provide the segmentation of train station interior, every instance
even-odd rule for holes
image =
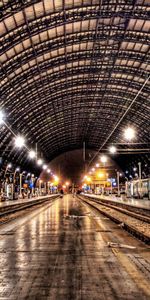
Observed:
[[[150,118],[150,0],[0,0],[0,300],[150,300]]]

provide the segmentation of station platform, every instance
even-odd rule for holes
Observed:
[[[24,204],[34,201],[38,200],[45,199],[48,197],[52,197],[57,194],[51,194],[49,195],[36,197],[28,198],[21,199],[15,200],[9,200],[1,201],[0,204],[0,209],[3,208],[8,207],[6,206],[11,206],[20,204]]]
[[[109,203],[109,201],[113,202],[112,201],[126,205],[135,207],[137,208],[150,210],[150,200],[141,199],[129,198],[124,197],[126,196],[117,197],[114,195],[108,195],[110,196],[103,195],[87,194],[83,193],[81,194],[92,198],[108,201]]]
[[[0,226],[0,263],[1,267],[0,278],[0,300],[7,300],[77,300],[134,300],[138,299],[149,300],[150,298],[149,282],[150,256],[149,247],[134,238],[112,221],[85,205],[78,198],[71,195],[65,195],[62,199],[59,198],[50,205],[45,205],[25,215],[6,224]]]

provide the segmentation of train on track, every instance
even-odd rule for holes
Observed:
[[[145,198],[150,200],[150,178],[146,178],[148,179],[141,179],[141,180],[139,179],[131,181],[126,182],[126,193],[127,197],[140,198]]]

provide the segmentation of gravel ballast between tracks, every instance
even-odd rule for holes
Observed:
[[[122,211],[118,211],[115,207],[111,207],[109,204],[109,208],[107,205],[95,202],[94,199],[92,200],[85,196],[78,196],[78,198],[91,206],[95,208],[101,213],[108,217],[115,222],[119,224],[122,224],[122,228],[126,230],[137,238],[149,245],[150,243],[150,224],[146,222],[144,216],[144,221],[142,221],[142,214],[140,218],[140,219],[136,217],[136,213],[134,217],[129,214],[127,210],[123,212],[123,209]]]

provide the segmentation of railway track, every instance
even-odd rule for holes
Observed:
[[[17,218],[18,217],[19,217],[25,213],[29,212],[30,211],[36,206],[40,206],[47,203],[47,202],[51,202],[58,198],[58,195],[53,195],[55,196],[40,199],[36,199],[32,201],[24,203],[18,204],[16,204],[0,208],[0,225],[1,225]]]
[[[78,196],[79,199],[92,207],[97,210],[101,213],[115,222],[121,225],[123,229],[124,229],[137,238],[141,240],[145,243],[149,245],[150,243],[150,216],[146,215],[146,216],[140,213],[134,212],[127,209],[118,207],[115,205],[103,203],[101,201],[94,199],[89,198],[86,196]]]
[[[139,210],[140,211],[140,215],[144,216],[148,216],[149,218],[150,214],[150,210],[146,209],[148,208],[140,207],[136,207],[133,205],[129,205],[128,203],[118,202],[113,201],[115,200],[110,200],[92,197],[88,195],[85,195],[85,197],[87,197],[92,200],[93,199],[99,203],[109,205],[109,204],[115,206],[117,207],[115,208],[122,208],[135,213],[139,214]]]

